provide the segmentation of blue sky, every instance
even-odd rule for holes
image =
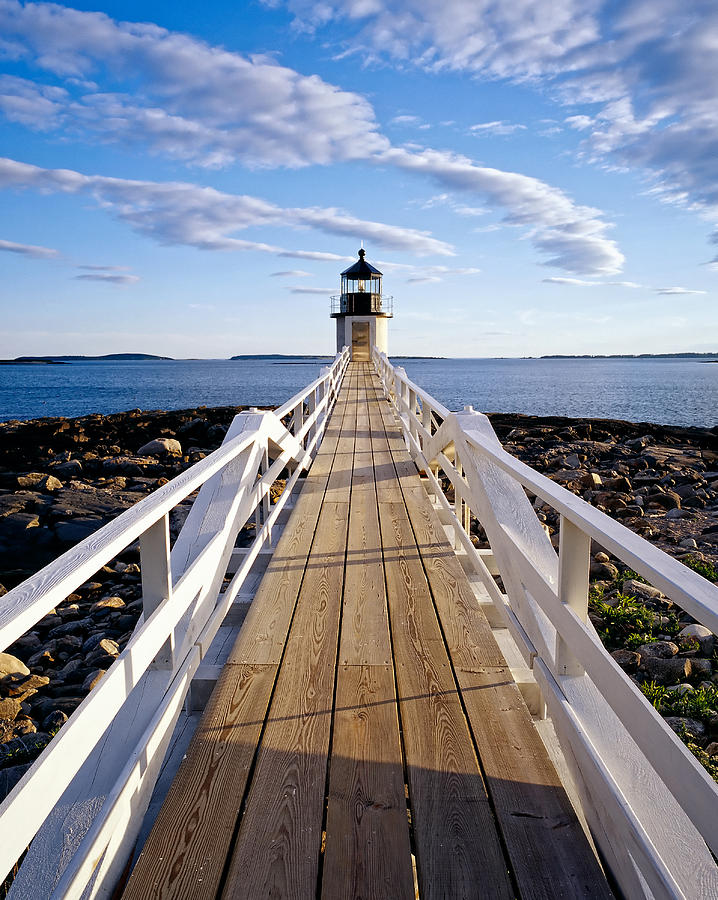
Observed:
[[[332,353],[334,340],[328,297],[363,239],[368,258],[385,272],[385,291],[396,297],[390,340],[391,353],[461,356],[516,356],[555,353],[659,352],[718,349],[716,300],[718,216],[718,6],[711,0],[388,0],[270,0],[242,3],[107,2],[61,5],[0,0],[0,356],[55,353],[147,352],[182,357],[218,357],[255,352]]]

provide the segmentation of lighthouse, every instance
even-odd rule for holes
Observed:
[[[365,260],[365,252],[363,248],[358,251],[358,261],[341,273],[341,294],[332,297],[331,317],[336,319],[337,353],[345,346],[351,346],[351,358],[355,361],[370,361],[372,345],[384,353],[388,353],[388,319],[393,316],[393,298],[382,295],[382,273]]]

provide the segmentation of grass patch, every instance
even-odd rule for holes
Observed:
[[[718,571],[713,563],[698,559],[689,555],[680,560],[683,564],[695,571],[703,577],[714,583],[718,583]]]

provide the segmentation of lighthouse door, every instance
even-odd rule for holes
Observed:
[[[352,361],[370,361],[369,332],[369,322],[360,322],[354,321],[352,324]]]

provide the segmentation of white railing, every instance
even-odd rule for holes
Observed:
[[[4,596],[0,613],[0,650],[11,644],[102,567],[139,538],[144,613],[126,647],[0,807],[0,876],[4,877],[33,842],[11,889],[10,897],[46,898],[109,897],[131,852],[171,736],[193,676],[262,547],[271,541],[272,529],[301,472],[308,468],[319,444],[349,359],[346,348],[314,381],[276,411],[251,410],[234,418],[222,446]],[[229,584],[221,590],[239,531],[253,515],[257,526],[256,536]],[[169,512],[200,489],[174,545],[170,547]],[[286,468],[291,474],[276,504],[270,504],[270,488]]]
[[[407,447],[454,528],[455,548],[463,548],[501,619],[531,666],[552,719],[596,844],[627,898],[718,898],[718,869],[711,854],[718,854],[718,786],[606,651],[588,618],[590,549],[592,539],[624,562],[714,633],[718,632],[718,588],[606,515],[504,451],[487,417],[468,407],[458,414],[450,411],[407,378],[405,370],[393,366],[374,348],[373,359],[387,395],[400,419]],[[555,551],[526,493],[539,497],[560,514],[559,552]],[[483,526],[492,550],[478,551],[471,542],[469,524],[472,513]],[[453,503],[444,495],[439,478],[441,470],[454,488]],[[489,568],[499,573],[506,593],[501,592]]]

